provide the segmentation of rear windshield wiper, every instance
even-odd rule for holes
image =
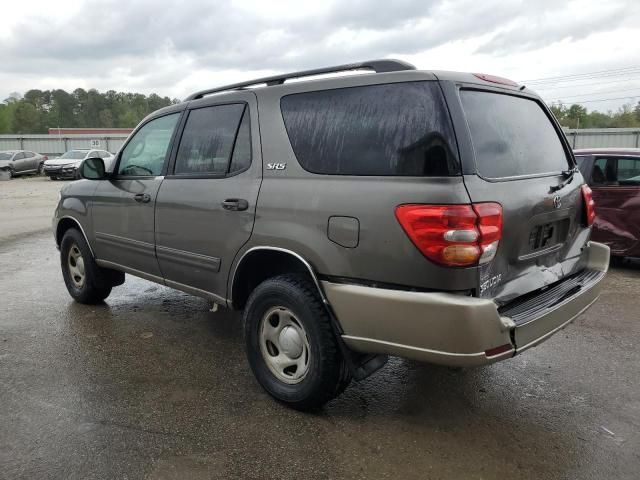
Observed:
[[[571,183],[575,174],[578,170],[577,166],[571,169],[562,171],[561,173],[564,181],[558,185],[549,187],[551,193],[558,191],[563,188],[567,185]]]

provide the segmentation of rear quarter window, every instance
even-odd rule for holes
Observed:
[[[460,170],[455,148],[455,141],[448,111],[438,84],[424,81],[365,86],[293,94],[281,98],[281,110],[288,135],[296,157],[303,168],[313,173],[337,175],[415,176],[446,176],[459,174]]]
[[[472,90],[461,90],[460,94],[470,132],[475,153],[477,171],[482,177],[497,178],[559,173],[569,168],[568,158],[558,133],[547,114],[536,101],[528,98],[504,94]]]

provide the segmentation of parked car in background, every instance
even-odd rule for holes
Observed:
[[[595,240],[609,245],[613,257],[640,257],[640,149],[603,148],[605,149],[583,149],[574,151],[581,171],[592,190],[596,214],[592,237]]]
[[[102,158],[105,164],[108,169],[115,157],[110,152],[102,150],[86,149],[76,149],[68,151],[61,156],[57,158],[50,159],[44,162],[44,173],[53,180],[60,179],[75,179],[79,178],[78,173],[78,169],[83,160],[87,158]]]
[[[12,177],[24,174],[33,174],[42,172],[43,164],[47,159],[47,157],[31,151],[21,150],[12,150],[0,152],[0,169],[8,170],[11,176]]]

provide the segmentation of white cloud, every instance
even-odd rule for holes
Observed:
[[[640,2],[575,0],[569,2],[512,0],[408,0],[300,1],[284,0],[271,2],[230,0],[177,2],[170,0],[139,0],[128,3],[111,0],[57,1],[26,0],[3,5],[3,28],[0,34],[0,99],[15,91],[60,88],[71,90],[77,87],[159,93],[163,96],[183,98],[194,90],[271,73],[390,56],[406,59],[421,68],[488,72],[520,80],[640,65],[640,51],[634,43],[640,32]],[[640,88],[640,72],[624,83],[576,86],[572,88],[538,89],[548,101],[566,96],[579,101],[598,97],[596,92]],[[615,108],[625,101],[585,104],[591,108]]]

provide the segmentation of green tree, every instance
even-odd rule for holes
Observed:
[[[134,127],[146,116],[153,111],[178,102],[167,97],[161,97],[154,93],[147,96],[142,94],[118,92],[112,90],[102,93],[94,89],[87,90],[79,88],[70,93],[60,89],[52,90],[30,89],[22,96],[18,93],[13,93],[0,104],[0,133],[46,133],[48,128],[65,127]]]
[[[40,119],[36,107],[26,101],[18,102],[13,112],[12,125],[12,131],[15,133],[32,133],[37,132],[40,126]]]

